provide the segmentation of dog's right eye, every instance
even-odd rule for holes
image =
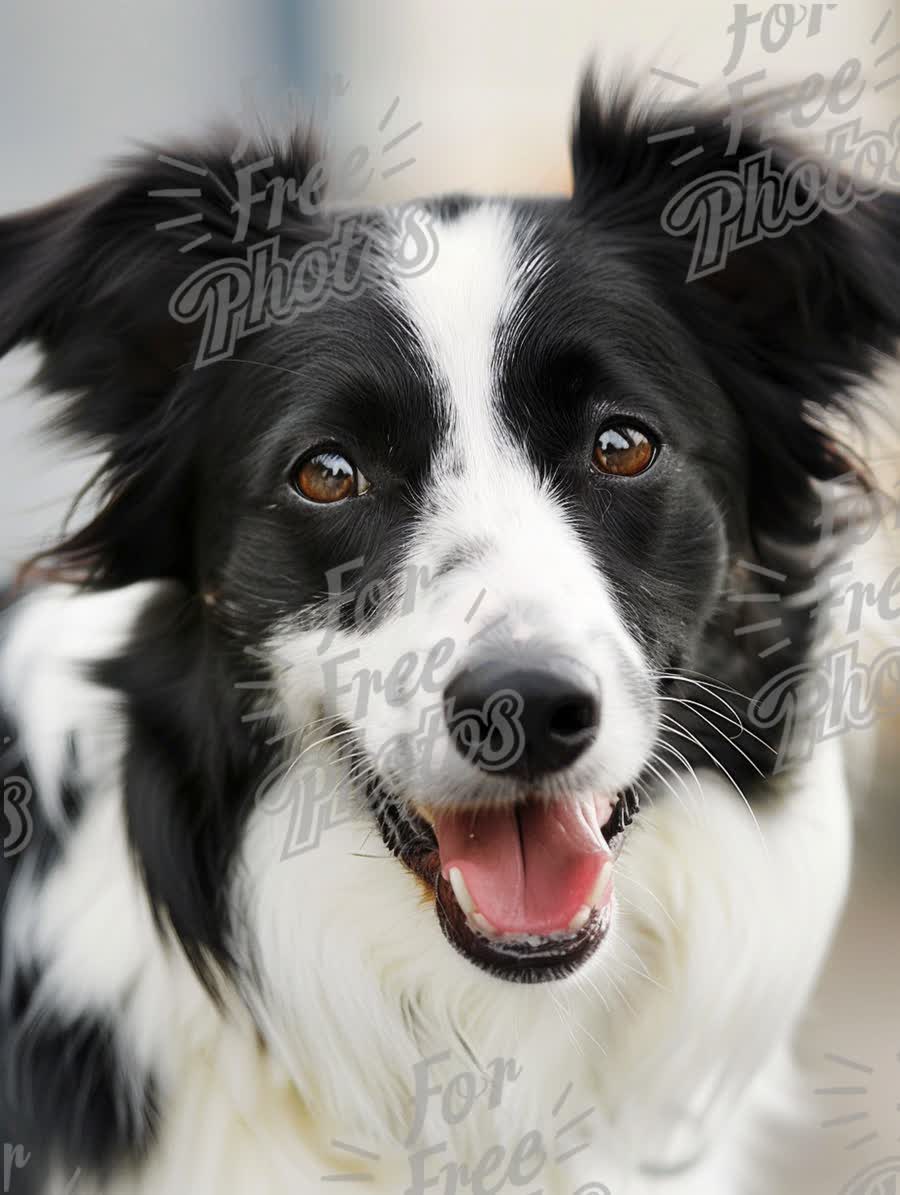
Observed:
[[[339,502],[366,492],[370,485],[353,463],[339,452],[330,450],[317,452],[301,459],[294,467],[292,473],[292,483],[297,492],[308,501],[323,504]]]
[[[611,424],[599,431],[596,439],[594,451],[594,464],[599,471],[605,474],[630,478],[646,471],[655,460],[657,451],[655,446],[644,432],[636,428],[618,424]]]

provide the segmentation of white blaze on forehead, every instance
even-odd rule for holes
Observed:
[[[438,249],[435,262],[423,275],[400,281],[401,302],[420,337],[448,407],[451,425],[450,455],[468,462],[499,446],[504,437],[495,410],[495,354],[498,335],[516,302],[521,271],[517,259],[514,222],[509,210],[498,204],[483,204],[462,213],[453,220],[437,223]]]
[[[490,201],[468,209],[455,218],[436,223],[437,251],[434,263],[421,276],[398,280],[395,295],[422,346],[448,417],[448,435],[438,452],[430,491],[431,517],[420,520],[413,552],[427,567],[462,544],[483,543],[494,550],[503,543],[509,555],[533,560],[535,547],[542,539],[555,545],[545,562],[551,568],[564,543],[585,560],[570,523],[526,451],[503,419],[497,386],[503,359],[536,279],[550,264],[528,226],[501,202]],[[535,589],[532,581],[519,596],[524,597]]]

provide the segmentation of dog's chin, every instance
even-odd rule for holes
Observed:
[[[382,786],[374,806],[384,844],[419,881],[433,899],[437,921],[450,945],[472,964],[498,978],[511,982],[532,984],[563,979],[580,969],[604,941],[610,929],[613,901],[613,862],[639,805],[631,790],[613,797],[580,796],[548,802],[535,796],[504,806],[469,805],[450,814],[387,794]]]

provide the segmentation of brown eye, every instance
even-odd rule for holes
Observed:
[[[294,468],[293,483],[300,494],[310,501],[318,503],[334,503],[366,492],[369,483],[349,460],[336,451],[322,451],[304,459]]]
[[[623,426],[611,426],[599,432],[595,443],[594,454],[594,463],[600,471],[606,474],[629,477],[633,477],[645,471],[652,463],[656,454],[654,446],[644,433],[634,428]]]

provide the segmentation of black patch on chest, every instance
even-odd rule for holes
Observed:
[[[118,1166],[140,1160],[152,1142],[159,1122],[156,1089],[153,1077],[128,1075],[112,1025],[87,1014],[68,1019],[61,1013],[36,1008],[35,998],[41,975],[35,969],[28,974],[18,972],[11,981],[9,998],[0,1012],[0,1072],[4,1081],[0,1090],[0,1137],[12,1149],[5,1154],[9,1191],[16,1195],[40,1191],[54,1169],[78,1186],[74,1176],[79,1169],[103,1180]]]
[[[42,971],[34,966],[3,973],[0,985],[0,1189],[15,1195],[37,1195],[56,1169],[74,1184],[78,1168],[103,1176],[118,1164],[139,1157],[152,1139],[157,1120],[155,1088],[151,1077],[137,1081],[137,1094],[127,1095],[121,1054],[110,1024],[89,1015],[68,1016],[37,999]],[[7,896],[26,863],[30,871],[28,883],[38,888],[64,851],[64,836],[74,828],[82,812],[83,798],[78,779],[76,739],[69,740],[60,797],[66,828],[62,834],[46,817],[13,720],[0,713],[0,776],[3,786],[2,851],[0,855],[0,907],[5,910],[0,926],[0,958],[8,929]]]

